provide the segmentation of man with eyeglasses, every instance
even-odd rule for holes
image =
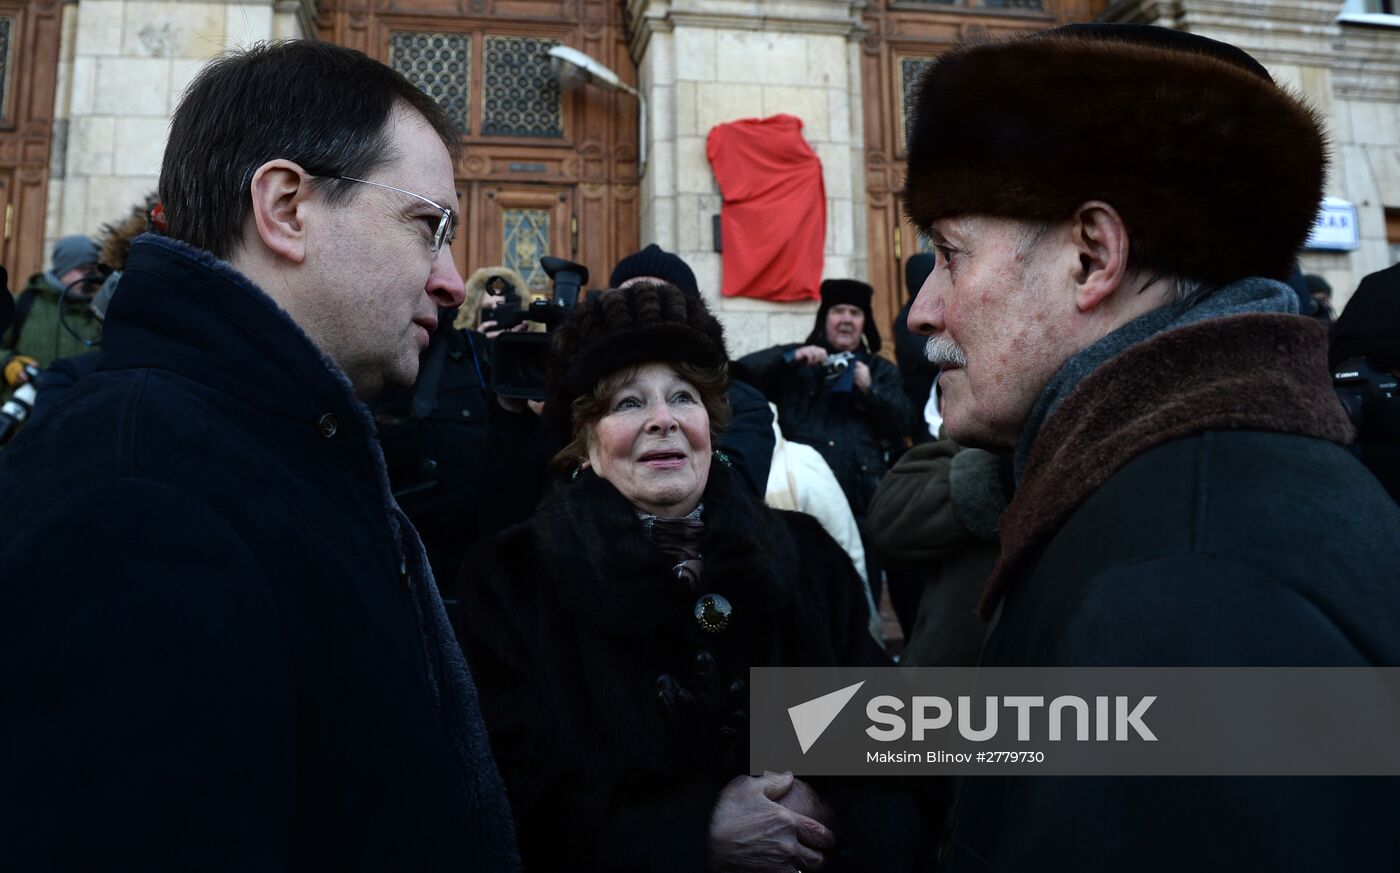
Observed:
[[[101,362],[52,411],[24,431],[0,458],[0,488],[16,520],[0,532],[0,750],[0,844],[12,869],[396,869],[510,871],[518,867],[509,808],[482,726],[471,678],[450,629],[419,539],[391,495],[366,402],[388,386],[412,384],[440,310],[461,304],[464,287],[449,246],[458,221],[453,171],[460,138],[440,108],[398,74],[357,52],[308,40],[265,46],[215,59],[193,81],[172,121],[160,182],[168,235],[137,238],[108,311]]]

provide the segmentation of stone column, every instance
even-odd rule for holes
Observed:
[[[80,233],[96,236],[101,225],[124,217],[128,210],[156,188],[170,118],[186,86],[209,59],[226,50],[246,47],[260,41],[301,36],[309,32],[315,5],[309,0],[250,0],[243,2],[166,0],[160,3],[131,0],[83,0],[66,5],[59,65],[55,144],[46,221],[46,256],[58,236]]]
[[[810,331],[816,303],[777,304],[744,298],[719,298],[721,258],[714,250],[713,217],[720,213],[721,197],[705,152],[708,133],[715,125],[739,119],[786,113],[802,119],[805,137],[822,162],[827,201],[825,276],[866,278],[868,271],[865,249],[863,146],[859,108],[860,80],[858,53],[861,2],[850,0],[631,0],[628,10],[640,88],[650,103],[649,164],[641,184],[640,233],[642,245],[653,242],[680,255],[694,268],[702,290],[725,325],[735,356],[780,342],[799,341]]]
[[[1131,21],[1174,27],[1237,45],[1265,65],[1278,82],[1301,95],[1322,114],[1332,147],[1326,194],[1355,203],[1361,238],[1360,249],[1350,253],[1307,252],[1300,257],[1304,271],[1323,275],[1334,288],[1333,307],[1340,311],[1362,277],[1394,262],[1386,238],[1386,209],[1400,210],[1400,27],[1366,26],[1348,22],[1342,14],[1342,0],[1118,0],[1103,15],[1106,20]]]

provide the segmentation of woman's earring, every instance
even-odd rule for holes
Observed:
[[[571,481],[577,481],[580,477],[583,469],[582,466],[576,466],[573,470],[570,477]]]

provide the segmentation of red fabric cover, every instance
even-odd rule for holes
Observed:
[[[721,216],[723,296],[745,296],[777,301],[818,299],[823,266],[826,208],[821,162],[801,135],[802,121],[793,116],[781,114],[763,119],[745,119],[715,126],[708,135],[707,153],[724,200]]]

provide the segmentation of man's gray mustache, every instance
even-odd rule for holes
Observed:
[[[949,364],[958,367],[967,367],[966,353],[959,345],[945,334],[939,334],[928,339],[924,349],[924,355],[932,364],[939,365]]]

